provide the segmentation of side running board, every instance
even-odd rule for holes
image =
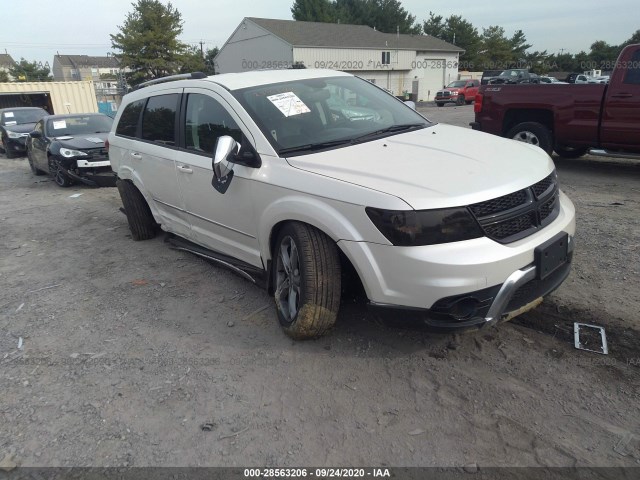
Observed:
[[[186,251],[211,261],[228,269],[249,281],[263,288],[267,288],[267,272],[259,268],[218,252],[203,247],[173,234],[168,233],[164,242],[170,243],[172,249],[182,251]]]

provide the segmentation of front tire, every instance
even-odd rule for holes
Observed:
[[[9,159],[15,158],[16,156],[8,147],[6,142],[7,141],[3,139],[2,144],[5,154],[6,158]]]
[[[273,284],[275,289],[274,296],[279,322],[287,335],[298,340],[316,338],[325,334],[335,323],[340,304],[341,286],[341,278],[340,263],[337,248],[333,241],[323,233],[307,224],[292,222],[285,225],[278,235],[273,254]]]
[[[537,146],[544,150],[549,155],[551,155],[553,150],[552,133],[547,127],[542,124],[535,122],[524,122],[516,125],[507,132],[506,137],[515,140]]]
[[[457,99],[456,104],[458,106],[463,106],[465,103],[465,99],[464,95],[459,95]]]
[[[560,157],[571,159],[578,158],[582,156],[588,152],[589,148],[587,147],[572,147],[555,145],[554,150]]]
[[[30,150],[27,150],[27,156],[29,165],[31,170],[34,175],[39,176],[43,175],[46,173],[40,169],[36,167],[32,157],[32,154]]]
[[[149,207],[144,197],[131,181],[118,179],[116,183],[121,197],[133,240],[138,241],[151,239],[155,237],[157,229],[157,225]]]
[[[444,103],[442,102],[436,102],[437,107],[443,107],[444,105]]]
[[[68,177],[58,163],[54,158],[49,157],[48,161],[50,174],[51,174],[56,184],[61,187],[66,188],[70,187],[73,183],[70,177]]]

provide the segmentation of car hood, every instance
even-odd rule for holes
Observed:
[[[108,136],[108,133],[91,133],[93,134],[61,136],[54,138],[62,147],[81,150],[100,148],[104,147],[104,143]]]
[[[431,127],[357,145],[286,159],[293,167],[393,195],[403,200],[415,210],[467,205],[508,194],[531,185],[547,176],[554,168],[553,162],[543,150],[520,142],[445,124],[438,124]],[[385,205],[368,205],[376,208]]]
[[[453,92],[458,92],[462,89],[459,87],[447,87],[438,91],[438,93],[446,91]]]
[[[34,123],[30,123],[10,125],[5,125],[4,127],[6,130],[18,133],[28,133],[34,130],[36,123],[35,121]]]

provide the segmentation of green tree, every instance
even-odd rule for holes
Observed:
[[[621,48],[620,46],[613,46],[602,40],[598,40],[591,45],[589,55],[590,66],[596,69],[603,69],[608,70],[607,65],[611,65],[617,58],[620,52]]]
[[[20,61],[13,65],[9,70],[9,74],[13,77],[15,81],[24,81],[35,82],[50,81],[53,79],[49,76],[50,70],[47,63],[44,65],[40,62],[35,62],[37,61],[30,62],[21,57]]]
[[[509,44],[511,48],[513,59],[516,61],[520,61],[525,60],[526,55],[526,51],[532,46],[526,43],[526,37],[522,30],[517,30],[514,34],[509,40]]]
[[[483,32],[481,36],[481,46],[478,55],[478,59],[481,70],[500,70],[509,68],[514,62],[514,58],[512,50],[512,43],[505,35],[505,29],[499,26],[491,26],[487,28],[483,28]]]
[[[216,73],[215,68],[215,64],[214,60],[219,52],[219,47],[215,47],[211,49],[207,49],[205,56],[204,62],[205,64],[205,68],[204,72],[208,75],[215,75]]]
[[[452,15],[446,19],[429,11],[429,19],[423,23],[424,33],[456,45],[466,51],[460,57],[460,70],[473,70],[478,59],[478,54],[481,47],[481,38],[476,28],[468,21],[458,15]]]
[[[188,46],[182,56],[179,68],[179,73],[202,72],[206,69],[205,64],[205,60],[203,57],[202,52],[199,46]]]
[[[5,71],[0,71],[0,82],[9,82],[9,77],[7,72]]]
[[[447,24],[442,15],[436,15],[430,11],[429,14],[429,19],[423,22],[423,29],[424,33],[443,40],[447,37],[448,33]]]
[[[628,45],[636,44],[640,44],[640,29],[634,32],[631,37],[620,45],[621,49],[627,46]]]
[[[294,20],[301,21],[309,21],[331,23],[335,21],[335,9],[333,4],[328,0],[296,0],[291,8],[291,12]]]
[[[422,27],[416,23],[416,17],[412,15],[403,8],[399,0],[295,0],[291,10],[294,19],[300,21],[312,21],[330,23],[337,23],[361,25],[367,25],[383,32],[389,33],[422,34]]]
[[[119,60],[123,68],[128,68],[132,71],[127,75],[127,79],[130,84],[135,85],[144,81],[176,73],[197,62],[192,48],[178,40],[178,36],[183,32],[183,23],[181,13],[169,3],[165,5],[158,0],[138,0],[133,5],[133,11],[128,13],[122,26],[118,26],[119,32],[114,35],[110,35],[113,49],[121,51],[115,55]]]

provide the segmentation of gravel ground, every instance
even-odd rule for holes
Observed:
[[[48,178],[32,176],[25,159],[0,160],[0,385],[0,461],[23,466],[422,466],[482,468],[498,466],[640,466],[640,364],[638,311],[640,164],[632,161],[612,161],[595,157],[557,162],[561,184],[578,208],[577,247],[572,275],[542,306],[512,322],[473,334],[442,336],[377,326],[360,303],[345,301],[335,329],[321,340],[294,343],[280,331],[270,296],[242,279],[187,253],[171,250],[161,237],[145,242],[132,242],[116,188],[58,187]],[[611,355],[605,356],[575,350],[571,333],[574,321],[592,322],[606,327]],[[434,120],[466,126],[472,117],[472,106],[420,109]]]

